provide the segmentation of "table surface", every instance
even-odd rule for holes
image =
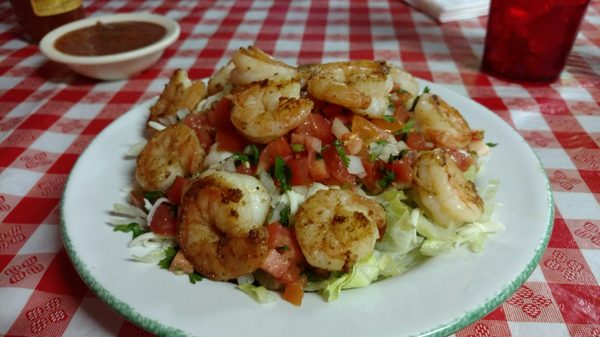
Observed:
[[[559,80],[549,85],[521,85],[503,81],[479,72],[487,17],[472,19],[440,25],[398,0],[356,1],[163,1],[85,1],[87,16],[122,12],[151,11],[176,19],[182,27],[181,37],[151,69],[128,81],[100,82],[78,76],[62,65],[50,62],[41,55],[37,46],[22,41],[7,0],[0,4],[0,301],[0,335],[51,336],[115,335],[136,336],[148,334],[114,312],[86,287],[71,264],[61,241],[59,204],[66,180],[77,158],[95,136],[115,119],[136,105],[158,94],[175,68],[186,68],[192,78],[206,78],[240,47],[254,44],[278,58],[292,64],[348,59],[387,59],[399,64],[415,76],[439,83],[486,106],[518,131],[527,141],[543,163],[554,193],[555,222],[548,248],[531,276],[519,290],[489,315],[458,332],[455,336],[600,336],[600,18],[600,1],[593,1],[587,13],[567,65]]]

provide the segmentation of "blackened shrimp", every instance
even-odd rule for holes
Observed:
[[[418,125],[430,141],[439,146],[443,147],[459,149],[465,148],[471,142],[472,133],[468,124],[459,111],[453,107],[437,95],[425,93],[421,95],[416,105],[414,113],[414,117]]]
[[[179,110],[184,110],[188,113],[193,112],[198,104],[206,95],[206,85],[201,81],[191,81],[188,77],[187,72],[181,69],[177,69],[173,74],[155,104],[150,109],[149,121],[157,122],[167,126],[177,123],[178,119],[177,114]]]
[[[137,158],[136,168],[135,173],[136,179],[142,188],[147,191],[164,191],[171,186],[177,176],[186,177],[198,172],[202,169],[202,163],[205,156],[205,152],[195,132],[191,128],[181,123],[170,126],[154,134],[145,146]]]
[[[416,184],[415,189],[420,201],[435,222],[446,227],[453,225],[459,226],[465,223],[475,221],[480,218],[484,210],[484,204],[473,183],[464,178],[463,173],[445,150],[441,149],[436,149],[431,151],[424,151],[419,153],[415,167],[416,175],[415,180]]]
[[[232,56],[232,61],[235,66],[231,71],[229,78],[232,83],[236,85],[248,84],[253,82],[266,80],[277,81],[288,81],[294,79],[299,75],[295,68],[273,58],[258,48],[251,46],[247,48],[241,48]]]
[[[230,280],[252,272],[259,268],[267,256],[268,248],[268,232],[265,225],[270,205],[270,196],[261,183],[252,176],[221,171],[214,171],[194,182],[184,193],[180,207],[178,241],[184,255],[193,265],[195,270],[213,280]]]
[[[379,229],[384,227],[386,222],[386,215],[382,206],[376,202],[351,191],[338,189],[318,191],[301,205],[295,217],[295,232],[302,251],[308,263],[314,267],[330,271],[348,271],[357,261],[373,252],[375,243],[379,236]]]
[[[357,61],[328,63],[312,68],[310,77],[308,81],[307,91],[316,98],[327,102],[340,105],[349,109],[356,113],[374,118],[381,117],[387,112],[389,104],[389,94],[393,87],[393,82],[390,76],[388,67],[382,62],[361,60]]]
[[[280,83],[268,81],[256,82],[236,88],[233,93],[233,108],[231,114],[231,120],[235,127],[248,139],[254,142],[266,144],[284,135],[304,122],[309,115],[313,107],[313,103],[310,99],[300,97],[301,84],[298,80]]]
[[[210,96],[222,91],[229,91],[227,90],[231,85],[229,79],[231,72],[236,66],[231,61],[225,65],[212,75],[208,82],[207,87],[208,95]]]

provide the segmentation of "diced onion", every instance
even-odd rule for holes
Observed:
[[[336,118],[335,117],[332,123],[331,128],[332,133],[336,136],[337,139],[341,139],[343,135],[351,131],[344,125],[344,124],[340,119]]]
[[[178,120],[182,120],[191,112],[186,108],[182,108],[176,111],[176,115]]]
[[[113,212],[118,215],[130,217],[146,217],[146,213],[141,209],[137,207],[131,205],[119,204],[118,203],[113,205]]]
[[[356,175],[360,178],[364,178],[366,176],[366,172],[360,157],[352,155],[347,156],[349,159],[348,172],[352,174]]]
[[[131,146],[126,153],[126,157],[137,157],[141,152],[144,148],[147,143],[147,140],[141,140],[141,141]]]
[[[138,236],[131,241],[128,245],[130,247],[140,246],[147,247],[159,248],[163,248],[168,245],[174,245],[174,239],[171,237],[156,234],[152,232],[148,232]]]
[[[154,213],[155,215],[156,210],[161,204],[165,203],[172,204],[172,202],[168,199],[164,197],[157,199],[155,203],[154,203],[149,211],[147,218],[148,225],[149,224],[151,224],[153,219]]]
[[[210,148],[209,152],[206,156],[204,160],[204,165],[205,167],[209,167],[213,165],[218,164],[233,156],[232,152],[218,150],[218,143],[214,143]]]
[[[153,121],[149,121],[148,124],[148,126],[158,131],[160,131],[166,129],[166,126],[160,123]]]

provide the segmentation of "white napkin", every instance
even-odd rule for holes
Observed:
[[[490,0],[403,0],[408,4],[422,11],[436,20],[442,23],[452,21],[479,17],[487,15],[489,10]]]

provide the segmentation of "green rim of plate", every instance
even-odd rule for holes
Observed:
[[[447,324],[441,325],[420,335],[410,336],[413,337],[445,337],[468,326],[491,312],[507,300],[513,294],[517,291],[522,284],[527,280],[539,263],[542,256],[546,250],[554,225],[554,201],[550,183],[539,158],[532,149],[528,146],[530,150],[537,159],[539,165],[539,169],[543,175],[546,184],[547,200],[547,207],[549,210],[549,215],[547,221],[546,231],[539,246],[538,246],[532,259],[515,279],[504,287],[499,293],[485,302],[475,309],[468,312],[463,316]]]
[[[90,289],[99,297],[112,308],[127,319],[144,329],[157,335],[164,336],[188,336],[182,330],[165,326],[159,322],[148,318],[139,313],[127,304],[121,301],[95,280],[86,264],[81,260],[75,251],[73,245],[66,229],[66,223],[64,217],[64,209],[66,201],[66,195],[71,179],[71,175],[69,175],[65,187],[60,203],[60,227],[62,239],[68,255],[78,273]],[[85,150],[79,157],[73,167],[72,171],[78,166]],[[107,128],[115,124],[122,116],[113,121]],[[96,142],[98,136],[96,136],[90,145]]]
[[[525,141],[526,145],[537,160],[545,181],[548,198],[547,205],[549,212],[545,234],[532,259],[512,282],[507,285],[496,295],[486,301],[478,307],[468,312],[455,320],[448,323],[444,323],[437,327],[414,337],[440,337],[447,336],[467,326],[480,319],[503,303],[507,299],[523,284],[535,269],[547,247],[554,223],[554,216],[553,197],[550,184],[547,176],[539,158]],[[105,288],[97,282],[86,265],[76,253],[66,229],[66,223],[64,218],[65,196],[71,177],[70,175],[65,185],[65,192],[61,198],[60,207],[61,212],[60,223],[62,238],[68,255],[77,271],[89,288],[99,297],[112,308],[127,319],[145,330],[160,336],[189,336],[180,329],[169,327],[157,321],[144,316],[125,303],[119,300]],[[80,156],[73,167],[79,165]],[[111,125],[120,119],[118,117]],[[92,142],[96,141],[96,137]]]

